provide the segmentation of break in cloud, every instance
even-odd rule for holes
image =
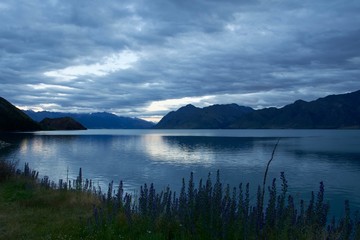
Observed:
[[[273,106],[279,107],[299,99],[312,100],[325,95],[354,91],[360,88],[360,2],[356,0],[303,0],[227,0],[223,1],[207,0],[156,0],[152,1],[138,0],[127,1],[73,0],[3,0],[0,5],[0,95],[20,107],[36,110],[83,112],[106,111],[126,116],[156,119],[170,111],[189,103],[202,107],[212,104],[236,103],[257,108]]]

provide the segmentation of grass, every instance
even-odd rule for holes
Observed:
[[[82,220],[91,217],[94,204],[100,204],[99,198],[89,193],[74,191],[66,191],[43,187],[34,179],[27,176],[20,175],[16,175],[0,183],[0,239],[80,239],[84,236],[83,229],[84,229]]]
[[[337,220],[328,218],[329,205],[326,201],[324,184],[320,183],[318,193],[309,193],[312,197],[309,202],[294,202],[294,198],[287,192],[288,186],[284,173],[280,174],[280,185],[275,178],[266,190],[266,204],[264,200],[264,189],[259,186],[255,201],[250,200],[249,184],[232,187],[221,182],[219,170],[215,176],[209,175],[207,179],[195,183],[193,172],[188,180],[182,179],[182,188],[178,194],[169,188],[158,192],[153,184],[141,186],[138,197],[123,192],[122,181],[115,190],[112,182],[106,193],[95,191],[90,181],[84,180],[80,169],[78,178],[72,183],[55,184],[47,179],[37,180],[38,174],[26,165],[23,172],[15,171],[14,164],[4,162],[0,163],[0,172],[7,176],[0,181],[0,239],[360,239],[360,218],[351,214],[348,200],[344,203],[345,215]]]

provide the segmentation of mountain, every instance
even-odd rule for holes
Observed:
[[[125,117],[121,117],[114,114],[104,112],[100,113],[72,113],[50,112],[46,111],[36,112],[29,110],[23,111],[30,116],[34,120],[39,122],[45,118],[51,118],[70,117],[77,121],[87,128],[92,129],[146,129],[151,128],[156,124],[141,119],[135,118]]]
[[[78,122],[73,119],[69,117],[63,117],[59,118],[44,118],[40,123],[41,127],[45,130],[86,130],[86,128]]]
[[[40,125],[33,120],[9,102],[3,98],[0,97],[0,131],[34,131],[39,130],[41,129]]]
[[[298,100],[280,109],[274,108],[261,109],[240,118],[228,127],[231,128],[260,128],[303,129],[327,129],[350,128],[360,128],[360,90],[355,92],[338,95],[332,95],[309,102]]]
[[[169,113],[161,119],[159,123],[154,128],[167,129],[217,129],[228,128],[229,125],[244,115],[254,111],[252,108],[240,106],[236,104],[217,105],[213,105],[208,107],[202,108],[198,108],[190,104],[177,110]]]
[[[332,95],[309,102],[298,100],[293,103],[280,108],[268,108],[256,110],[246,107],[241,107],[235,104],[225,105],[214,105],[203,109],[188,105],[177,110],[177,111],[168,113],[156,126],[156,128],[173,129],[216,129],[220,128],[237,129],[319,129],[360,128],[360,90],[351,93],[336,95]]]

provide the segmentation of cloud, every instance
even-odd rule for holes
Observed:
[[[180,108],[182,106],[189,104],[194,104],[203,102],[212,98],[211,96],[206,96],[202,97],[187,97],[179,99],[168,99],[160,101],[156,101],[152,102],[151,103],[147,108],[146,110],[149,112],[168,111],[172,109]]]
[[[263,0],[223,1],[193,1],[157,0],[149,2],[143,0],[119,1],[80,0],[76,1],[4,0],[0,6],[0,95],[19,106],[36,109],[63,111],[109,111],[121,115],[141,117],[149,119],[158,117],[185,104],[192,103],[200,107],[218,103],[236,103],[256,108],[274,106],[282,106],[298,99],[310,100],[330,94],[360,90],[359,67],[360,49],[358,45],[360,38],[360,3],[356,1],[297,1]]]
[[[70,66],[63,69],[44,72],[45,76],[67,81],[76,79],[82,76],[98,76],[103,77],[109,74],[117,71],[122,70],[128,69],[132,67],[132,65],[138,61],[138,55],[135,53],[128,50],[125,50],[118,54],[112,54],[111,56],[105,57],[99,62],[87,65]]]

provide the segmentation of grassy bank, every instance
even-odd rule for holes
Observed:
[[[193,174],[186,180],[182,178],[182,190],[177,194],[169,188],[158,192],[153,184],[141,186],[138,197],[124,193],[121,181],[116,188],[110,182],[108,191],[103,193],[95,190],[90,181],[84,180],[81,171],[73,183],[61,182],[57,184],[50,182],[47,178],[39,180],[36,172],[30,170],[26,164],[23,172],[15,171],[15,165],[2,160],[0,168],[0,239],[360,239],[360,227],[359,218],[351,214],[348,202],[344,204],[345,213],[342,219],[329,219],[328,212],[330,206],[326,203],[324,185],[320,183],[319,190],[312,194],[312,199],[308,202],[295,202],[292,196],[287,193],[288,187],[284,172],[280,174],[279,180],[274,180],[266,189],[266,202],[264,202],[263,190],[260,186],[256,194],[250,193],[248,183],[232,187],[222,184],[219,171],[214,177],[209,174],[207,179],[195,183]],[[249,197],[254,195],[256,199]]]
[[[6,179],[0,183],[0,239],[81,239],[84,235],[83,219],[87,219],[91,217],[94,204],[100,204],[98,198],[92,194],[78,191],[68,191],[60,190],[44,187],[35,179],[28,176],[18,175]]]

